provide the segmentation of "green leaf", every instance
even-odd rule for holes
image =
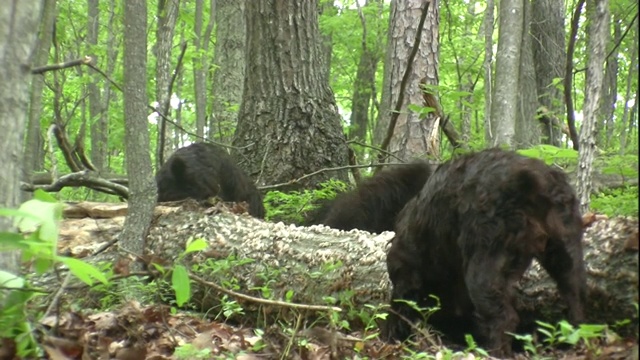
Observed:
[[[104,284],[108,284],[108,280],[102,272],[92,265],[80,260],[68,257],[58,256],[56,259],[66,265],[73,274],[78,278],[85,283],[89,285],[93,285],[94,279],[99,281]]]
[[[54,242],[58,237],[58,222],[61,217],[63,207],[61,203],[54,203],[43,201],[37,199],[33,199],[24,203],[20,206],[19,210],[32,215],[27,217],[20,217],[15,220],[21,232],[34,232],[39,226],[41,230],[40,237],[42,240]]]
[[[25,283],[24,279],[10,272],[5,271],[0,269],[0,286],[8,288],[20,288],[20,289],[24,287]]]
[[[27,247],[22,241],[24,240],[24,236],[20,234],[8,232],[0,232],[0,250],[4,251],[13,250],[23,250]]]
[[[190,280],[187,271],[185,267],[181,265],[176,265],[173,270],[172,275],[172,287],[176,294],[176,302],[180,307],[184,304],[189,300],[191,292],[190,287]]]
[[[187,243],[187,246],[184,254],[187,254],[193,252],[201,251],[207,248],[208,244],[207,243],[204,239],[197,239]]]

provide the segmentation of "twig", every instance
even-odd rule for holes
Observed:
[[[383,163],[381,164],[374,164],[352,165],[344,166],[328,168],[324,168],[319,170],[302,176],[296,179],[286,182],[273,185],[269,185],[263,186],[258,187],[259,190],[269,190],[287,186],[295,184],[309,177],[317,175],[325,172],[334,171],[338,171],[346,169],[358,168],[379,167],[390,165],[406,165],[406,163],[389,163],[385,164]]]
[[[46,65],[39,67],[33,68],[31,71],[32,74],[42,74],[49,71],[58,70],[76,66],[81,65],[85,65],[90,64],[93,59],[89,56],[85,56],[85,57],[81,59],[77,59],[66,62],[48,65]]]
[[[289,308],[317,311],[331,311],[342,312],[341,308],[332,306],[316,305],[300,304],[259,298],[247,295],[226,289],[212,282],[207,281],[195,275],[190,273],[189,278],[203,285],[213,288],[220,292],[231,296],[235,298],[266,305],[272,305]]]

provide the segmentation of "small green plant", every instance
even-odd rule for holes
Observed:
[[[326,201],[334,198],[337,193],[344,192],[347,188],[347,184],[341,181],[331,179],[319,185],[319,189],[311,190],[285,192],[277,191],[271,191],[266,194],[264,201],[267,212],[266,218],[270,221],[281,221],[299,224],[304,222],[305,214],[315,209],[318,202]]]
[[[543,161],[548,165],[555,164],[565,168],[576,165],[578,160],[578,152],[572,149],[561,148],[550,145],[541,144],[528,149],[523,149],[516,151],[520,154],[525,156],[539,159]]]
[[[612,217],[615,216],[632,216],[637,217],[639,209],[638,206],[638,186],[628,186],[628,187],[613,189],[607,189],[599,193],[592,195],[590,206],[592,210]]]
[[[86,284],[92,285],[97,281],[103,284],[109,283],[105,274],[93,266],[80,260],[57,255],[57,242],[59,234],[59,222],[62,216],[62,204],[41,189],[34,193],[34,198],[23,203],[17,210],[11,209],[0,209],[0,216],[9,216],[15,219],[15,226],[19,229],[19,233],[0,232],[0,252],[15,252],[20,254],[23,263],[31,263],[37,274],[41,274],[52,268],[54,264],[59,263],[65,264],[71,273]],[[30,289],[25,278],[4,270],[0,270],[0,284],[5,288],[0,294],[0,338],[10,338],[15,339],[18,355],[24,358],[33,357],[38,351],[29,320],[35,316],[28,311],[27,304],[34,296]]]
[[[207,348],[202,349],[198,349],[191,344],[186,344],[176,347],[173,356],[177,359],[210,359],[212,355],[211,354],[211,349]]]

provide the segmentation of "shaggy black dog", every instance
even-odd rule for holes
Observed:
[[[435,304],[431,294],[439,297],[441,308],[427,320],[435,328],[455,338],[465,332],[473,333],[483,346],[497,356],[505,356],[511,352],[511,338],[505,332],[514,332],[520,319],[513,306],[513,286],[521,277],[535,257],[557,284],[558,289],[568,306],[568,318],[575,323],[582,321],[586,289],[586,279],[581,241],[583,230],[577,199],[564,173],[540,161],[497,149],[492,149],[466,155],[442,165],[434,172],[421,191],[400,213],[396,227],[396,235],[388,252],[387,267],[393,288],[390,314],[384,332],[388,339],[404,340],[411,335],[411,325],[404,320],[417,321],[421,315],[398,299],[415,301],[419,306],[431,306]]]
[[[249,212],[253,217],[264,218],[265,211],[261,195],[250,178],[239,168],[225,150],[215,145],[207,143],[194,143],[194,144],[178,149],[163,165],[156,176],[159,202],[182,200],[188,198],[203,200],[217,196],[224,201],[233,202],[247,202],[249,206]]]
[[[345,230],[358,229],[376,233],[393,230],[396,218],[402,209],[422,188],[431,173],[430,165],[422,160],[411,163],[390,167],[365,180],[354,190],[340,194],[333,200],[326,202],[312,214],[312,220],[307,224],[323,224],[336,229]]]

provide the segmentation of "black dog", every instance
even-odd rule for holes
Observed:
[[[203,200],[216,196],[220,197],[223,201],[236,202],[246,201],[249,206],[249,212],[253,217],[264,218],[265,211],[261,195],[250,178],[239,168],[225,150],[215,145],[207,143],[194,143],[194,144],[178,149],[163,165],[156,176],[159,202],[182,200],[188,198]]]
[[[427,319],[435,328],[454,337],[469,331],[494,355],[505,356],[511,352],[510,336],[505,333],[515,331],[519,318],[513,306],[513,284],[519,280],[535,257],[555,281],[569,309],[569,319],[576,323],[583,320],[583,308],[586,295],[586,279],[581,241],[583,230],[577,199],[564,173],[546,165],[541,161],[498,149],[492,149],[461,157],[442,165],[434,172],[421,191],[400,213],[396,227],[396,234],[388,254],[387,266],[393,287],[391,311],[384,331],[386,338],[403,340],[411,335],[411,327],[404,319],[415,321],[421,316],[405,303],[393,301],[400,299],[415,301],[419,306],[434,306],[431,294],[439,297],[442,308]]]
[[[358,229],[376,233],[393,230],[397,216],[410,199],[417,195],[422,188],[431,173],[430,165],[425,162],[417,161],[412,163],[390,167],[365,180],[354,190],[340,194],[333,200],[326,202],[311,215],[312,220],[306,224],[323,224],[336,229],[345,230]]]

